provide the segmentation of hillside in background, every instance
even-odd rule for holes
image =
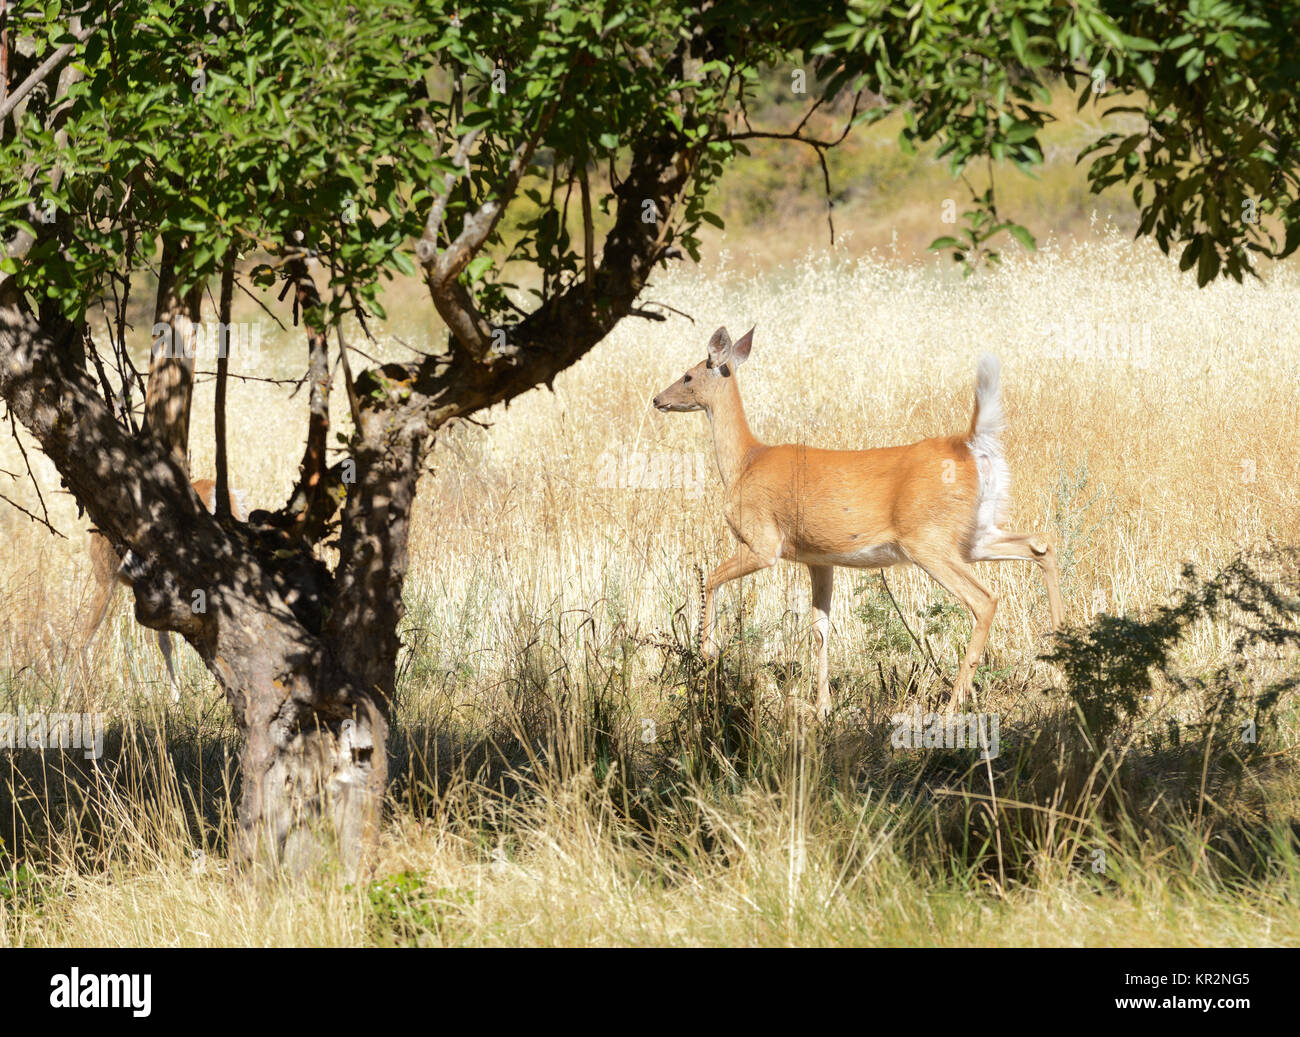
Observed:
[[[988,169],[971,170],[963,179],[953,179],[946,160],[935,158],[936,146],[928,145],[909,155],[898,143],[903,117],[895,115],[873,124],[861,124],[827,154],[837,246],[856,257],[874,251],[906,261],[924,258],[933,239],[953,233],[953,225],[944,222],[945,202],[953,202],[958,216],[969,206],[972,193],[988,187]],[[747,143],[751,153],[728,168],[714,194],[714,207],[726,224],[725,232],[708,232],[705,251],[730,246],[738,266],[760,268],[791,262],[811,248],[829,245],[824,175],[815,149],[795,141],[758,139]],[[1079,151],[1124,117],[1103,117],[1110,104],[1104,97],[1079,109],[1076,97],[1062,86],[1054,92],[1051,110],[1056,119],[1043,133],[1044,163],[1032,178],[1009,165],[994,167],[999,213],[1028,227],[1042,241],[1052,237],[1063,243],[1095,237],[1107,221],[1130,237],[1137,228],[1137,216],[1128,193],[1115,187],[1095,196],[1087,187],[1086,164],[1075,164]],[[790,77],[774,72],[760,92],[760,103],[751,109],[750,125],[757,132],[790,133],[810,107],[806,97],[790,92]],[[844,95],[833,106],[814,111],[802,133],[827,141],[839,138],[852,111],[852,97]],[[1019,247],[1007,238],[1007,249]]]

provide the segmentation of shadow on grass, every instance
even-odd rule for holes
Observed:
[[[789,692],[801,675],[794,669],[749,661],[747,649],[706,661],[681,630],[634,646],[661,666],[646,695],[634,696],[626,668],[596,659],[569,665],[560,647],[531,638],[514,668],[470,714],[444,698],[420,699],[406,691],[390,737],[390,811],[419,817],[452,816],[482,833],[484,844],[508,837],[521,812],[579,777],[590,778],[631,839],[653,854],[728,853],[731,841],[713,837],[716,812],[755,791],[798,807],[805,824],[843,831],[865,824],[888,834],[899,854],[921,875],[999,891],[1061,869],[1104,883],[1124,866],[1153,861],[1229,885],[1257,881],[1300,853],[1300,776],[1295,757],[1300,611],[1296,551],[1280,551],[1250,564],[1242,558],[1208,580],[1187,569],[1184,589],[1174,600],[1139,617],[1100,616],[1088,626],[1064,631],[1046,656],[1065,678],[1060,689],[1000,677],[979,693],[985,711],[998,717],[998,753],[987,761],[976,746],[900,747],[895,714],[933,692],[916,659],[893,656],[836,683],[836,713],[819,725]],[[200,716],[129,714],[108,726],[102,758],[92,763],[78,750],[0,752],[0,837],[9,898],[19,896],[19,877],[57,860],[90,870],[179,851],[225,855],[239,793],[237,739],[219,708]],[[1187,637],[1199,623],[1226,623],[1232,630],[1230,657],[1199,673],[1180,662]]]

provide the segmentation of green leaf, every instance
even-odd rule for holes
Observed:
[[[1011,42],[1016,55],[1022,64],[1027,64],[1027,54],[1028,34],[1020,17],[1017,15],[1012,17],[1010,36]]]
[[[1013,224],[1006,228],[1011,235],[1028,251],[1036,251],[1036,242],[1033,236],[1028,229],[1021,225]]]
[[[406,252],[399,250],[395,250],[390,257],[392,263],[404,274],[408,276],[413,276],[416,272],[415,266],[411,258]]]
[[[1197,280],[1198,286],[1203,287],[1217,276],[1220,265],[1220,258],[1215,243],[1207,238],[1200,252],[1197,268]]]

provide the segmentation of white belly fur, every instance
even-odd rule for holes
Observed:
[[[909,560],[894,544],[879,544],[865,547],[857,551],[840,554],[817,554],[801,553],[793,560],[812,565],[831,565],[858,568],[885,568]]]

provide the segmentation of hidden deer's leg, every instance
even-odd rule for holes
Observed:
[[[159,648],[163,656],[169,680],[169,698],[172,703],[178,703],[180,698],[178,681],[174,666],[171,637],[168,631],[155,631]]]
[[[87,620],[82,632],[82,646],[85,649],[103,621],[117,589],[119,561],[108,540],[97,533],[91,533],[89,552],[95,584],[95,589],[86,614]]]

